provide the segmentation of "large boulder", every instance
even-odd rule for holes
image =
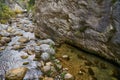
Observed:
[[[5,76],[5,80],[23,80],[24,77],[28,69],[24,67],[22,67],[18,68],[12,69],[8,71],[7,72]]]
[[[48,37],[58,42],[66,42],[78,47],[88,52],[96,54],[105,58],[111,60],[120,64],[120,0],[39,0],[37,1],[36,2],[36,9],[35,16],[34,16],[38,26],[35,31],[36,35],[37,36],[41,38],[46,38]]]

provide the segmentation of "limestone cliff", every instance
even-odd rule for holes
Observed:
[[[116,62],[120,64],[120,0],[40,0],[36,1],[35,19],[37,23],[38,26],[35,31],[36,35],[42,38],[50,37],[51,38],[58,42],[63,41],[67,42],[78,47],[87,51],[101,56],[108,59]]]

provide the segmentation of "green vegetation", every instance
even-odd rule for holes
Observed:
[[[0,1],[0,23],[5,24],[12,16],[13,18],[14,13],[10,8],[3,3],[3,1]]]
[[[28,10],[34,10],[34,8],[35,0],[29,0],[28,3],[28,8],[27,6]]]

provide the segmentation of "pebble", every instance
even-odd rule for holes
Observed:
[[[66,68],[63,68],[63,71],[68,71],[70,69]]]
[[[66,60],[70,60],[69,56],[67,55],[63,55],[62,58]]]
[[[66,79],[73,79],[73,77],[70,73],[66,73],[64,77]]]

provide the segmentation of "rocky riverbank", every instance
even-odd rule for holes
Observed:
[[[66,75],[64,78],[62,74],[63,72],[63,68],[59,60],[53,55],[56,53],[55,48],[55,42],[50,39],[41,40],[36,38],[33,31],[34,31],[35,26],[34,23],[27,18],[25,14],[18,14],[16,18],[11,19],[12,24],[0,24],[0,62],[0,75],[3,75],[5,79],[6,80],[21,80],[25,79],[40,80],[38,79],[52,80],[57,79],[55,80],[62,79],[73,79],[74,77],[69,73],[63,74]]]

